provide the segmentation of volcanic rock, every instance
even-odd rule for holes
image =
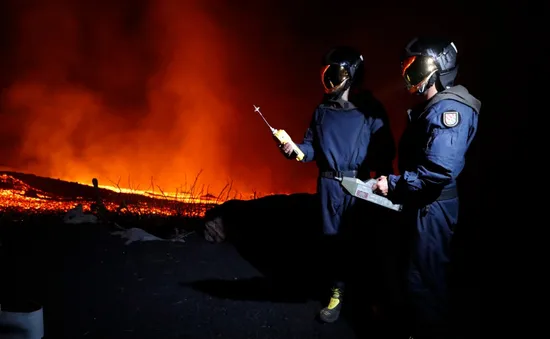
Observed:
[[[299,232],[309,233],[316,230],[320,226],[317,199],[317,195],[304,193],[287,195],[274,195],[251,200],[230,200],[207,211],[205,215],[204,236],[207,241],[217,243],[225,241],[229,237],[244,234],[261,233],[264,237],[271,233]]]

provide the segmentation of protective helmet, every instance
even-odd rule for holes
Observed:
[[[441,90],[452,87],[458,71],[457,56],[457,49],[453,42],[449,40],[437,38],[414,38],[406,47],[401,60],[401,71],[407,87],[410,93],[424,94],[425,90],[435,84]]]
[[[332,49],[324,55],[322,63],[321,78],[325,93],[330,94],[340,94],[349,88],[354,83],[360,80],[363,70],[363,56],[357,51],[350,47],[337,47]]]

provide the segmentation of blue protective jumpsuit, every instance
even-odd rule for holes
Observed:
[[[337,100],[324,100],[315,110],[309,127],[302,143],[297,145],[304,153],[304,162],[316,161],[319,172],[317,184],[317,192],[320,198],[323,233],[329,239],[327,261],[327,265],[332,266],[332,283],[341,287],[345,279],[344,266],[346,266],[342,261],[346,260],[346,242],[344,237],[340,236],[345,226],[352,226],[353,218],[348,215],[357,202],[356,198],[348,194],[334,177],[339,176],[357,177],[365,180],[369,178],[371,172],[375,172],[379,175],[387,175],[392,172],[392,162],[395,156],[395,146],[387,118],[386,112],[382,104],[374,98],[370,92],[366,91],[351,97],[349,101]]]
[[[399,143],[398,155],[400,175],[389,175],[388,180],[388,198],[394,202],[403,204],[403,217],[411,242],[411,251],[408,259],[407,280],[407,289],[408,318],[411,323],[414,338],[450,338],[450,300],[448,282],[450,255],[450,245],[454,227],[457,223],[459,204],[456,181],[465,164],[465,155],[477,131],[478,117],[481,103],[462,86],[455,86],[437,94],[421,107],[409,110],[409,123]]]

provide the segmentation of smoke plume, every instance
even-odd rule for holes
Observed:
[[[372,28],[385,19],[383,14],[373,15],[335,17],[329,24],[322,19],[326,10],[321,1],[315,8],[288,1],[256,2],[232,1],[222,2],[192,0],[58,1],[5,1],[2,43],[2,93],[0,111],[0,165],[35,174],[83,182],[97,176],[103,184],[120,181],[120,185],[147,188],[151,182],[169,192],[191,182],[202,169],[199,182],[215,194],[231,180],[236,191],[246,194],[256,190],[264,193],[275,192],[315,191],[315,167],[286,160],[278,153],[267,128],[253,111],[252,105],[258,105],[275,128],[284,128],[299,142],[320,97],[318,74],[321,55],[332,45],[348,43],[364,49],[367,61],[376,65],[371,70],[373,89],[383,98],[392,98],[389,104],[390,117],[394,116],[397,136],[403,114],[391,112],[407,108],[395,104],[393,99],[405,97],[398,72],[388,72],[397,69],[396,57],[407,37],[389,45],[392,32],[383,37],[373,37]]]

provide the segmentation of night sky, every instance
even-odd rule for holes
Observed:
[[[418,33],[449,36],[458,47],[461,67],[458,81],[483,101],[480,51],[488,38],[478,12],[472,10],[472,2],[441,2],[431,8],[418,1],[411,2],[327,1],[230,1],[123,0],[112,1],[24,1],[10,0],[0,4],[0,78],[3,99],[0,104],[0,165],[36,174],[88,182],[94,175],[102,180],[132,177],[132,181],[146,187],[151,177],[167,191],[188,182],[203,168],[201,182],[217,192],[231,179],[239,192],[314,192],[316,173],[315,164],[301,164],[286,160],[281,156],[261,119],[253,113],[252,104],[258,105],[274,127],[284,129],[299,143],[322,94],[319,75],[322,54],[335,45],[352,45],[363,53],[366,63],[366,86],[385,104],[396,139],[401,135],[411,99],[399,74],[399,56],[406,43]]]

